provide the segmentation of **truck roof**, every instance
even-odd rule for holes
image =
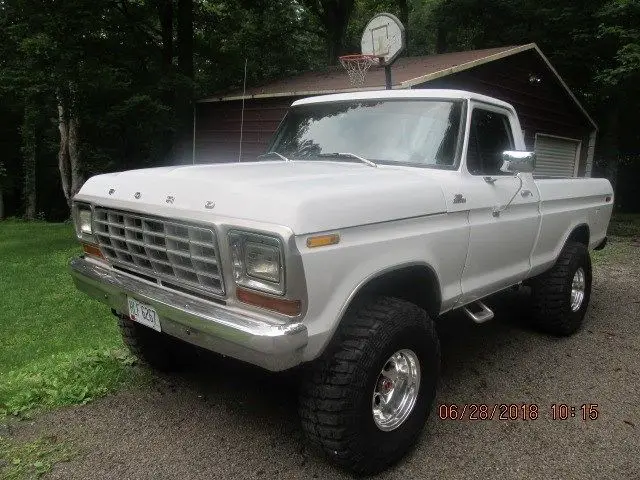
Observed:
[[[310,97],[298,100],[293,102],[292,106],[321,103],[360,100],[406,99],[427,99],[431,98],[438,99],[473,100],[498,105],[513,111],[515,110],[511,105],[498,99],[469,91],[448,89],[403,89],[401,90],[382,90],[333,94]]]

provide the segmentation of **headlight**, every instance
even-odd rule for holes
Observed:
[[[248,275],[276,283],[280,283],[281,270],[280,253],[277,247],[249,242],[245,242],[245,259],[246,271]]]
[[[90,205],[77,203],[74,206],[74,213],[76,232],[79,239],[82,240],[94,242],[94,239],[92,233],[92,210]]]
[[[92,235],[92,227],[91,223],[92,217],[92,213],[90,209],[80,208],[78,211],[78,227],[81,233]]]
[[[236,284],[262,291],[279,294],[284,294],[284,279],[282,245],[278,238],[248,232],[230,231],[229,238],[233,269],[233,274]]]

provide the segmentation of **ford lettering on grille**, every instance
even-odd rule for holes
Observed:
[[[95,235],[105,257],[113,264],[123,268],[132,273],[154,278],[160,283],[169,288],[189,290],[202,293],[224,294],[224,286],[219,261],[219,254],[216,236],[213,229],[177,221],[147,216],[135,213],[95,207],[94,220]]]

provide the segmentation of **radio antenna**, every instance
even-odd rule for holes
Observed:
[[[246,86],[247,74],[247,65],[248,59],[245,57],[244,76],[243,88],[242,105],[241,119],[240,134],[239,153],[238,158],[238,162],[241,162],[242,151],[243,131],[244,116],[245,104]]]

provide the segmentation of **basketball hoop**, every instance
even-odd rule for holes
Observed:
[[[347,72],[352,86],[357,87],[361,86],[364,84],[368,70],[374,65],[379,64],[380,60],[379,56],[375,55],[361,54],[356,54],[352,55],[347,55],[339,57],[340,62]]]

